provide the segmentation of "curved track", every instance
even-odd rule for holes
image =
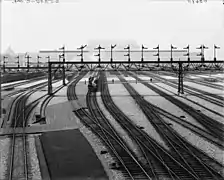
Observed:
[[[119,161],[124,169],[123,174],[125,174],[125,177],[129,177],[129,175],[131,179],[150,179],[151,174],[147,173],[146,170],[147,168],[142,165],[142,163],[137,160],[137,157],[135,157],[127,145],[122,139],[118,133],[117,133],[109,122],[109,121],[104,115],[100,109],[98,105],[96,97],[96,93],[94,93],[88,92],[86,100],[87,102],[87,106],[94,120],[95,121],[91,123],[99,124],[100,126],[94,129],[94,132],[101,132],[101,136],[105,141],[106,139],[106,143],[110,148],[110,149],[114,148],[113,154],[116,154],[116,158],[120,160]],[[88,122],[88,126],[89,124],[91,122]]]
[[[104,85],[102,93],[102,99],[105,106],[108,110],[133,139],[138,141],[142,148],[150,159],[152,160],[152,166],[157,178],[161,176],[164,178],[164,174],[167,179],[200,179],[200,176],[205,177],[208,179],[217,179],[222,178],[216,171],[212,170],[208,167],[204,167],[202,163],[200,167],[198,163],[200,163],[197,158],[192,155],[187,154],[185,149],[185,155],[179,153],[177,154],[168,152],[145,133],[137,127],[119,110],[113,102],[109,94],[107,85]],[[103,84],[106,84],[106,78],[104,77]],[[193,169],[190,165],[190,163],[194,164]],[[213,176],[215,173],[215,177]]]
[[[125,88],[127,89],[130,94],[135,100],[146,116],[160,135],[161,135],[168,146],[177,159],[178,159],[183,162],[184,165],[191,170],[191,171],[196,177],[204,179],[219,179],[223,177],[216,171],[220,172],[223,167],[222,165],[211,158],[209,157],[201,151],[197,149],[190,144],[175,132],[159,115],[150,103],[149,103],[140,96],[134,88],[128,84],[126,80],[120,76],[118,76],[121,82],[124,83]]]
[[[202,85],[213,88],[223,90],[224,87],[221,85],[216,84],[206,81],[208,82],[205,82],[206,78],[201,77],[196,79],[193,79],[189,77],[185,76],[184,75],[184,80],[186,80],[190,82],[196,83]],[[160,74],[171,76],[175,76],[176,78],[176,74],[171,72],[160,72]],[[189,73],[189,75],[194,75],[191,73]],[[197,74],[198,76],[198,71]],[[215,78],[217,77],[212,77]],[[187,71],[186,73],[188,73]]]
[[[213,136],[213,137],[218,139],[222,142],[224,142],[224,136],[223,138],[224,130],[224,125],[221,123],[217,121],[202,113],[197,112],[195,109],[179,100],[171,96],[159,89],[150,84],[145,82],[140,82],[158,94],[174,104],[181,109],[186,112],[191,116],[209,131]],[[141,81],[141,79],[137,77],[137,76],[130,73],[128,73],[129,75],[133,77],[139,81]]]
[[[205,100],[218,106],[223,107],[224,107],[224,97],[211,93],[207,92],[203,90],[199,89],[186,85],[183,86],[185,87],[184,91],[191,95],[193,95]],[[163,82],[163,83],[168,85],[176,89],[178,88],[178,84],[177,83],[170,80],[168,80],[159,76],[155,74],[149,73],[151,74],[146,73],[142,73],[142,74],[153,77],[155,79]]]
[[[113,156],[116,160],[117,164],[113,168],[120,170],[121,170],[127,179],[150,179],[150,178],[147,173],[144,169],[132,154],[126,145],[112,128],[110,125],[105,122],[103,126],[102,124],[102,120],[108,121],[105,119],[101,119],[100,123],[98,118],[105,118],[101,112],[100,114],[100,110],[96,107],[93,105],[97,102],[91,96],[91,95],[90,91],[87,95],[87,102],[91,115],[84,109],[79,109],[75,111],[75,113],[85,125],[91,129],[107,146],[110,151],[114,156]],[[68,88],[68,99],[71,100],[77,99],[77,97],[75,91],[75,86],[77,83],[82,77],[78,77]],[[98,113],[97,115],[95,114]]]

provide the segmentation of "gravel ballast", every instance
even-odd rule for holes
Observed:
[[[145,116],[141,110],[135,102],[133,98],[130,96],[128,92],[123,85],[124,84],[109,84],[109,90],[111,95],[114,102],[123,112],[125,114],[135,123],[139,126],[144,127],[144,129],[143,130],[164,147],[167,149],[168,149],[164,142],[148,120]]]
[[[9,153],[10,142],[10,138],[0,138],[0,179],[5,179],[6,177],[8,161],[7,162]]]

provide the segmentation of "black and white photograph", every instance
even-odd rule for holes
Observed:
[[[224,0],[0,0],[0,148],[0,180],[224,180]]]

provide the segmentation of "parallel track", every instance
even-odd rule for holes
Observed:
[[[143,131],[139,129],[136,125],[132,123],[130,119],[125,116],[121,111],[113,102],[109,94],[108,87],[109,86],[105,85],[102,88],[102,99],[106,108],[127,132],[131,138],[135,140],[139,144],[141,148],[147,156],[151,161],[151,169],[154,173],[156,175],[152,178],[157,179],[163,178],[170,179],[199,179],[191,169],[184,163],[177,158],[176,155],[173,155],[160,145]],[[104,79],[102,84],[107,84],[106,81],[105,74],[103,78]]]
[[[224,97],[211,93],[207,92],[203,90],[199,89],[186,85],[184,85],[185,89],[184,91],[191,95],[193,95],[205,100],[218,106],[223,107],[224,107]],[[152,76],[155,80],[156,79],[160,81],[164,81],[162,82],[172,87],[177,89],[178,85],[177,83],[166,79],[154,74],[150,73],[151,78]],[[148,73],[142,73],[145,75],[149,75]]]
[[[148,173],[146,171],[147,168],[142,165],[142,163],[137,160],[137,157],[135,157],[127,145],[122,139],[118,133],[117,133],[109,122],[109,121],[104,115],[100,109],[97,102],[96,95],[97,94],[89,92],[88,91],[86,100],[87,102],[87,106],[93,118],[93,122],[87,121],[89,127],[90,124],[99,124],[100,126],[96,128],[95,126],[94,128],[94,132],[98,132],[100,135],[104,140],[109,147],[110,149],[114,149],[112,153],[114,154],[121,164],[125,171],[122,171],[126,178],[135,179],[151,179],[150,176],[152,176]]]
[[[150,121],[159,134],[161,135],[166,143],[170,148],[173,153],[175,154],[175,158],[180,160],[181,161],[182,161],[186,168],[194,174],[198,179],[202,178],[202,179],[206,178],[207,179],[219,179],[223,178],[216,170],[220,171],[223,167],[221,164],[215,161],[211,158],[194,147],[182,138],[170,127],[167,124],[158,114],[152,106],[140,96],[134,88],[129,85],[125,79],[120,76],[118,76],[121,82],[125,82],[124,85],[128,91],[135,100],[146,116]],[[213,167],[218,169],[213,169]]]
[[[144,169],[128,149],[126,145],[112,128],[109,124],[104,124],[102,127],[102,120],[101,123],[100,123],[98,118],[103,116],[102,112],[101,114],[99,110],[100,109],[94,109],[98,107],[94,107],[90,104],[94,103],[95,105],[96,101],[95,100],[91,98],[91,93],[87,93],[87,102],[89,109],[92,113],[91,112],[91,116],[85,109],[79,109],[75,111],[75,113],[85,125],[91,129],[107,146],[110,151],[114,156],[114,157],[117,161],[117,166],[113,167],[113,168],[121,170],[127,179],[151,179],[148,175],[144,170]],[[78,77],[68,88],[68,99],[71,100],[77,99],[77,97],[75,91],[75,86],[77,83],[82,77]],[[100,113],[99,116],[94,115],[96,112]],[[94,110],[95,113],[93,113]]]
[[[27,141],[26,143],[27,136],[25,132],[25,128],[27,127],[28,120],[30,115],[32,111],[37,105],[38,104],[40,99],[47,95],[44,95],[33,101],[27,105],[26,104],[27,101],[30,96],[34,93],[40,89],[44,88],[47,84],[46,82],[33,86],[37,89],[33,89],[29,91],[23,92],[23,93],[14,99],[12,106],[11,104],[10,112],[8,117],[8,121],[10,121],[11,116],[12,117],[11,121],[11,125],[10,125],[13,130],[12,136],[11,134],[10,136],[12,141],[11,144],[10,159],[7,176],[9,180],[18,179],[22,179],[27,180],[31,178],[29,178],[27,154]],[[16,128],[22,128],[22,135],[21,133],[18,137],[15,132]],[[13,106],[15,106],[14,108],[14,112],[12,112]]]
[[[4,90],[12,87],[16,87],[26,84],[34,82],[40,80],[46,79],[48,77],[43,76],[41,77],[33,78],[26,81],[20,82],[16,82],[12,84],[3,86],[2,89],[3,92]]]
[[[213,88],[223,90],[224,87],[220,85],[209,82],[205,82],[206,78],[201,77],[196,79],[191,78],[186,76],[184,76],[184,80],[186,80],[190,82],[196,83],[202,85]],[[175,76],[176,78],[176,74],[175,73],[167,72],[160,72],[160,74],[171,76]],[[190,73],[189,73],[189,75],[194,75]],[[215,78],[217,77],[213,77],[211,78]],[[198,72],[197,73],[198,75]]]
[[[169,95],[161,90],[148,83],[144,82],[140,82],[158,94],[174,104],[181,109],[186,112],[191,116],[203,126],[212,134],[214,138],[218,138],[221,142],[224,142],[224,135],[223,137],[224,131],[224,125],[221,123],[217,121],[202,113],[197,112],[194,108],[173,97]],[[141,79],[135,75],[128,73],[129,75],[133,77],[139,81],[141,81]]]
[[[13,133],[12,136],[12,141],[11,148],[10,163],[8,171],[9,171],[8,178],[10,180],[24,178],[22,179],[28,180],[28,169],[26,141],[26,134],[24,133],[23,132],[22,137],[16,137],[16,135],[17,134]],[[15,111],[14,113],[14,117],[12,121],[12,127],[14,132],[15,132],[15,130],[17,127],[22,125],[22,127],[23,131],[24,131],[26,124],[25,113],[25,109],[24,111],[26,101],[28,97],[27,98],[27,94],[24,94],[16,103]],[[20,149],[19,144],[20,143],[22,143],[22,150]],[[23,162],[21,162],[21,157],[23,160]],[[23,169],[23,171],[21,168],[22,165]],[[17,165],[15,168],[15,164]]]

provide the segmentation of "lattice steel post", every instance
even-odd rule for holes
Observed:
[[[58,48],[64,51],[62,52],[63,54],[62,53],[63,59],[63,68],[62,66],[63,73],[62,71],[63,75],[63,85],[65,86],[66,85],[65,80],[65,46],[61,47],[63,48]]]
[[[143,55],[144,49],[148,49],[146,46],[145,48],[142,44],[141,53],[141,62],[145,61],[144,60],[144,56]],[[143,68],[143,63],[142,66]]]
[[[29,72],[29,59],[31,59],[31,56],[27,55],[29,56],[24,57],[27,58],[27,72]]]
[[[123,55],[128,57],[128,62],[129,64],[131,60],[130,53],[130,45],[128,45],[125,49],[124,47],[125,51],[127,49],[128,50],[128,54]]]
[[[184,94],[183,85],[183,66],[182,68],[183,64],[184,63],[180,62],[177,64],[179,65],[178,80],[178,95],[179,93]]]
[[[19,54],[16,58],[18,59],[17,62],[17,66],[18,70],[16,71],[19,71],[20,65],[19,58]]]
[[[216,49],[220,49],[221,48],[215,45],[214,46],[214,61],[216,61],[217,60],[216,55]]]
[[[51,62],[48,62],[48,95],[52,95],[52,79],[51,68],[51,64],[52,66]]]
[[[113,55],[112,57],[113,50],[116,46],[116,43],[113,47],[113,45],[111,45],[111,57],[110,60],[112,64],[113,61]]]
[[[3,56],[3,70],[4,74],[6,70],[5,71],[6,67],[5,65],[6,63],[5,59],[9,58],[7,56]]]
[[[175,49],[177,49],[177,47],[174,47],[171,43],[171,58],[170,59],[172,63],[173,59],[173,54],[172,50]]]

